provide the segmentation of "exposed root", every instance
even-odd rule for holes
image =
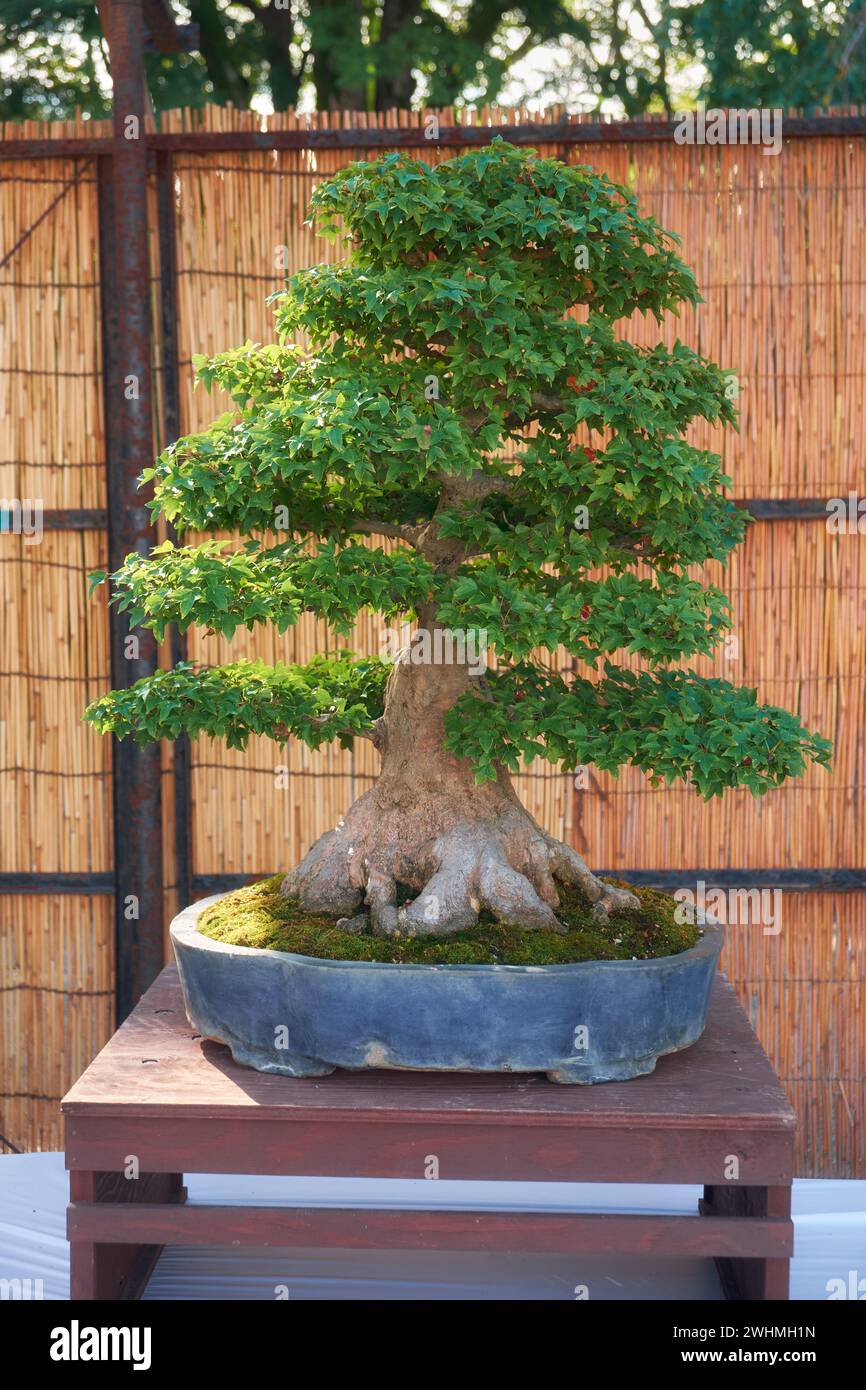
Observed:
[[[477,854],[468,834],[466,840],[458,836],[443,837],[434,843],[431,858],[436,867],[418,897],[400,910],[394,929],[386,934],[411,936],[418,935],[442,936],[470,928],[477,922],[479,909],[476,861]]]
[[[528,929],[544,928],[564,932],[551,906],[542,900],[528,877],[509,863],[504,845],[487,827],[463,824],[438,839],[432,847],[431,858],[435,868],[416,900],[397,910],[396,921],[374,923],[374,931],[388,935],[449,935],[475,926],[481,909],[485,908],[501,921]]]
[[[574,850],[544,833],[518,803],[491,822],[458,823],[441,834],[411,843],[404,820],[399,837],[389,840],[388,826],[357,813],[320,839],[300,865],[283,882],[282,893],[295,898],[305,910],[334,916],[356,931],[365,920],[359,910],[365,902],[374,934],[381,936],[445,936],[474,927],[483,908],[501,922],[526,929],[566,930],[555,914],[560,902],[556,884],[577,884],[592,904],[594,915],[606,919],[619,911],[640,907],[635,895],[600,882]],[[402,905],[398,905],[398,882],[418,889],[416,898]]]
[[[548,841],[551,848],[551,862],[554,873],[562,882],[579,885],[587,898],[593,905],[593,915],[603,920],[620,911],[640,908],[640,901],[633,893],[604,883],[592,873],[582,858],[570,847],[550,837]]]
[[[368,866],[366,901],[370,908],[370,917],[375,935],[393,935],[397,933],[398,919],[398,910],[396,905],[397,883],[392,875],[384,873],[372,866]]]
[[[555,915],[560,901],[556,884],[578,884],[600,918],[640,905],[635,895],[600,883],[575,851],[546,834],[523,807],[504,768],[483,785],[476,784],[472,766],[446,751],[444,716],[473,682],[467,667],[419,665],[401,657],[390,674],[376,741],[382,757],[381,774],[372,789],[355,802],[335,829],[325,834],[284,881],[281,891],[307,911],[346,921],[357,931],[365,902],[374,933],[384,936],[448,935],[474,927],[483,908],[503,923],[527,929],[565,930]],[[416,893],[412,901],[398,903],[398,884]]]
[[[482,901],[491,913],[501,921],[528,929],[548,929],[564,933],[565,929],[557,920],[552,906],[542,900],[526,873],[513,868],[495,847],[485,853],[480,865],[479,884]]]
[[[339,828],[322,835],[301,862],[285,878],[280,888],[283,895],[297,900],[309,913],[350,917],[360,905],[363,897],[363,887],[356,882],[356,871],[352,861],[351,846],[347,846]]]

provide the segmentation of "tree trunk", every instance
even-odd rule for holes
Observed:
[[[384,0],[376,49],[387,51],[386,71],[378,71],[376,77],[376,111],[381,112],[396,108],[410,109],[416,84],[413,69],[414,54],[411,33],[413,19],[421,14],[422,6],[419,0]],[[399,47],[404,60],[400,66],[395,65],[395,51]]]
[[[444,747],[444,718],[449,709],[481,676],[471,674],[467,663],[419,661],[415,646],[402,653],[390,675],[376,740],[383,762],[375,787],[357,800],[334,829],[325,833],[283,883],[280,891],[310,912],[335,916],[354,930],[366,926],[366,918],[358,915],[363,902],[369,907],[373,930],[380,935],[447,935],[474,926],[483,907],[500,920],[522,927],[564,930],[555,915],[559,900],[556,883],[579,883],[600,916],[615,908],[638,905],[633,896],[600,883],[574,851],[545,833],[520,803],[506,769],[499,770],[495,781],[477,785],[471,764],[450,754]],[[416,892],[415,898],[398,906],[398,884]]]
[[[309,10],[308,21],[313,59],[312,73],[318,111],[366,109],[366,96],[363,83],[366,57],[362,36],[364,10],[361,0],[318,0]],[[353,74],[353,81],[347,80],[347,73]]]

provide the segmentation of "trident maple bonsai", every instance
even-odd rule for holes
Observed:
[[[394,662],[339,653],[297,667],[248,661],[198,669],[185,663],[96,700],[86,715],[98,729],[143,740],[207,733],[242,749],[252,734],[321,744],[367,737],[382,755],[379,780],[286,876],[281,890],[308,912],[350,919],[366,903],[377,935],[446,935],[473,926],[482,910],[513,926],[557,929],[558,885],[580,885],[600,917],[639,905],[631,893],[600,882],[574,850],[543,831],[520,804],[509,776],[539,755],[566,768],[638,766],[656,783],[685,779],[705,798],[742,784],[758,795],[828,757],[829,744],[782,709],[758,704],[755,692],[668,665],[714,649],[729,621],[723,592],[688,575],[688,567],[723,558],[743,538],[743,515],[724,497],[720,458],[684,440],[692,418],[730,425],[736,417],[723,371],[685,346],[639,348],[615,337],[613,324],[636,310],[656,316],[699,298],[693,275],[674,253],[675,240],[606,177],[498,143],[431,167],[401,153],[346,168],[316,190],[311,204],[322,232],[348,241],[348,259],[300,272],[275,299],[278,341],[224,353],[198,364],[199,379],[227,390],[238,410],[168,448],[143,478],[154,483],[154,508],[182,531],[232,531],[249,538],[239,549],[219,540],[131,555],[113,578],[115,603],[162,638],[168,624],[201,624],[230,638],[238,626],[272,622],[281,632],[306,610],[345,634],[361,609],[415,617],[428,645],[403,652]],[[483,674],[449,638],[484,633],[496,663]],[[555,672],[538,653],[562,646],[588,674]],[[616,652],[636,653],[648,668],[637,672],[609,661]],[[291,345],[298,331],[308,335],[309,352]]]

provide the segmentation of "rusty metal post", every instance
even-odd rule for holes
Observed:
[[[181,431],[180,376],[178,335],[177,242],[173,157],[170,151],[158,151],[155,156],[160,292],[159,303],[162,373],[162,433],[161,446],[177,439]],[[180,907],[192,901],[191,782],[190,740],[182,733],[174,742],[173,765],[175,879]],[[172,623],[170,638],[171,660],[173,667],[188,657],[186,636]],[[177,540],[174,528],[169,525],[166,530],[170,539]]]
[[[147,154],[145,131],[142,0],[111,0],[101,8],[106,17],[113,91],[113,142],[110,160],[101,160],[101,257],[103,281],[104,375],[107,458],[109,567],[113,572],[132,550],[146,555],[156,538],[137,476],[154,460],[150,288],[147,207]],[[161,750],[158,744],[140,748],[130,740],[113,741],[113,809],[116,898],[116,1021],[122,1021],[163,965],[163,878],[161,783]],[[110,633],[112,681],[120,689],[157,670],[157,646],[150,631],[130,630],[126,616],[111,608]]]

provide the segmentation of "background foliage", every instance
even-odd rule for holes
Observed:
[[[517,5],[488,0],[303,0],[280,7],[276,0],[144,0],[152,41],[147,63],[150,94],[156,110],[209,102],[280,110],[299,105],[360,110],[501,100],[517,104],[528,98],[567,102],[581,109],[630,115],[694,104],[820,107],[863,100],[866,89],[866,0],[759,0],[699,0],[699,4],[652,0],[525,0]],[[69,118],[77,108],[96,118],[109,114],[110,87],[97,5],[86,0],[0,0],[0,118]]]

